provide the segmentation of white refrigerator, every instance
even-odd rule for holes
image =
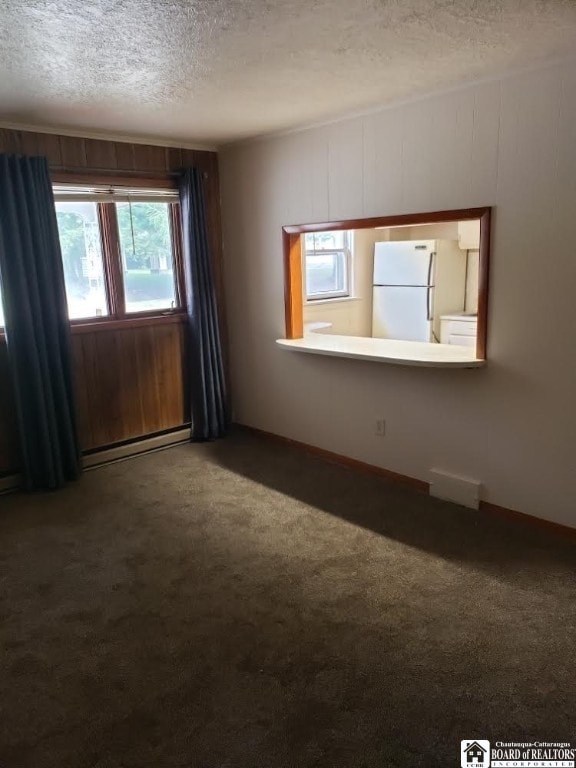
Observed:
[[[380,242],[375,243],[373,281],[373,304],[372,337],[431,342],[433,338],[433,333],[435,254],[436,241],[432,240]]]

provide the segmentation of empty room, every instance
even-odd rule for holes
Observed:
[[[571,0],[104,0],[5,0],[0,8],[0,760],[2,768],[399,768],[576,766],[576,358],[564,335],[576,327],[576,4]]]

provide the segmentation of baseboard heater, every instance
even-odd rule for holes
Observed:
[[[141,454],[170,447],[177,444],[190,441],[191,429],[187,427],[179,430],[164,434],[148,437],[121,445],[108,447],[83,456],[82,462],[84,470],[90,470],[112,462],[131,458]],[[0,478],[0,493],[16,490],[22,485],[22,478],[20,474],[16,474]]]
[[[189,427],[165,434],[150,437],[116,446],[114,446],[93,452],[83,457],[83,469],[92,469],[107,463],[130,458],[140,454],[169,447],[181,443],[189,441],[191,434],[191,429]]]

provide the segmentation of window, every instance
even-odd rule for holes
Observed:
[[[350,296],[351,289],[350,268],[351,263],[350,242],[350,233],[346,231],[327,231],[316,233],[309,233],[304,235],[304,253],[305,265],[306,297],[308,301],[323,299],[345,297]]]
[[[124,278],[124,294],[127,313],[151,310],[164,310],[174,308],[177,300],[174,275],[172,243],[169,206],[165,203],[151,202],[137,202],[133,204],[124,202],[116,204]]]
[[[171,190],[129,190],[121,188],[90,189],[77,187],[54,186],[56,209],[70,320],[102,318],[119,319],[140,313],[165,314],[180,309],[182,295],[178,217],[179,209],[177,193]]]
[[[97,203],[88,201],[62,202],[56,201],[56,210],[65,279],[69,317],[74,319],[104,316],[109,314],[106,295],[104,265],[99,224]]]

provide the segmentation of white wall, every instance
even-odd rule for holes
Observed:
[[[452,240],[458,241],[458,222],[443,222],[430,224],[388,228],[377,230],[383,234],[376,240],[435,240],[439,239]]]
[[[576,254],[573,240],[576,218],[576,66],[571,62],[415,102],[372,115],[227,150],[221,156],[226,281],[235,416],[238,421],[427,481],[432,466],[482,480],[485,500],[576,527],[574,492],[576,453]],[[458,371],[414,368],[300,354],[280,349],[273,341],[284,334],[284,296],[281,227],[286,224],[458,208],[494,205],[488,347],[490,360],[485,369]],[[383,417],[387,420],[386,438],[374,437],[374,420]]]
[[[479,250],[469,250],[467,254],[466,294],[465,307],[465,311],[471,313],[476,313],[478,309],[479,271]]]
[[[367,335],[364,330],[364,315],[365,301],[354,299],[350,300],[341,300],[330,302],[311,302],[304,305],[303,315],[305,326],[309,323],[330,323],[330,327],[321,330],[322,333],[350,336],[356,336]]]

